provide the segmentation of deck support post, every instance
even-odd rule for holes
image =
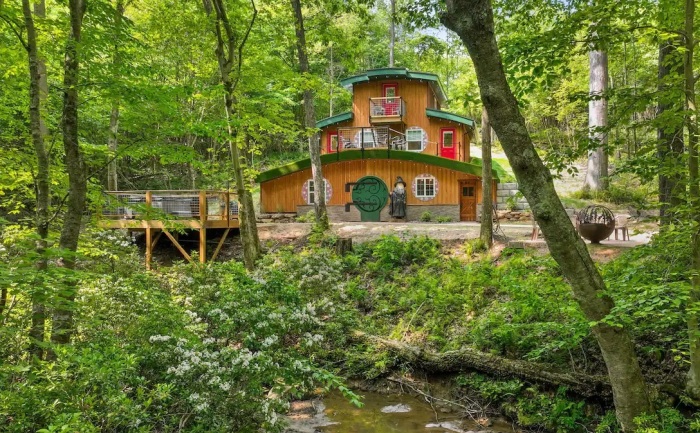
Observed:
[[[152,252],[152,233],[153,229],[147,226],[146,231],[146,242],[145,261],[145,265],[147,270],[151,270]]]
[[[215,261],[224,243],[227,238],[231,228],[227,228],[219,241],[213,255],[210,260]]]
[[[199,191],[199,213],[201,226],[199,232],[199,260],[201,264],[206,262],[207,255],[206,240],[207,242],[206,229],[206,225],[208,213],[207,198],[206,191]]]
[[[206,247],[207,238],[206,233],[206,229],[203,225],[202,227],[199,231],[199,259],[200,263],[205,263],[206,261],[207,248]]]
[[[165,228],[162,228],[163,231],[173,244],[188,262],[192,263],[192,259],[191,257],[184,249],[179,243],[177,239]]]

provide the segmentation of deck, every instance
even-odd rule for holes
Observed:
[[[104,193],[105,203],[100,213],[98,225],[103,228],[112,229],[125,229],[146,232],[146,267],[150,269],[153,249],[163,234],[170,239],[173,244],[189,262],[193,259],[178,242],[178,230],[197,230],[199,234],[199,261],[203,263],[207,261],[207,229],[224,229],[224,234],[220,239],[213,254],[208,260],[214,260],[218,255],[231,229],[239,227],[238,210],[238,203],[236,195],[227,191],[195,190],[164,190],[158,191],[143,190],[139,191],[109,191]]]

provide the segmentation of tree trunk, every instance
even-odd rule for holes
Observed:
[[[481,134],[482,146],[482,206],[481,221],[480,238],[490,250],[493,240],[493,210],[492,187],[493,183],[492,174],[492,164],[491,145],[492,141],[491,132],[491,124],[490,124],[487,110],[484,108],[482,111]]]
[[[303,93],[303,100],[305,119],[305,126],[308,134],[313,131],[309,137],[308,143],[311,162],[312,175],[315,188],[314,200],[315,218],[317,226],[324,230],[329,227],[329,223],[326,204],[325,184],[323,180],[322,167],[320,156],[321,150],[320,135],[315,126],[314,90],[310,88],[308,84],[305,84],[305,89]],[[301,0],[291,0],[291,4],[295,15],[295,22],[297,49],[300,69],[302,76],[309,75],[309,64],[306,49],[305,31],[301,6]]]
[[[107,189],[110,191],[118,191],[118,185],[117,162],[118,138],[120,111],[120,100],[119,96],[114,96],[111,103],[110,118],[108,141],[109,159],[107,169]],[[114,48],[114,54],[112,66],[113,72],[113,79],[118,80],[120,76],[121,56],[119,49],[119,38],[121,26],[125,9],[124,0],[117,0],[115,10],[115,31],[116,29]]]
[[[70,30],[65,49],[63,91],[63,116],[62,123],[66,170],[68,174],[69,189],[65,216],[58,246],[62,249],[62,262],[64,267],[72,270],[75,266],[75,253],[77,249],[83,214],[85,207],[87,188],[87,179],[78,137],[78,96],[79,74],[79,50],[82,22],[86,5],[85,0],[69,0],[70,22]],[[66,344],[70,342],[73,326],[74,301],[77,293],[77,282],[68,275],[63,281],[58,293],[53,319],[51,341],[57,344]]]
[[[253,16],[243,40],[239,43],[228,19],[228,15],[225,7],[224,0],[212,0],[212,4],[216,14],[215,29],[217,41],[216,53],[223,86],[225,94],[225,107],[229,131],[229,143],[239,205],[239,219],[241,239],[244,252],[244,262],[247,269],[252,270],[260,254],[260,245],[252,196],[244,173],[245,161],[239,142],[241,138],[237,130],[232,128],[231,124],[236,115],[236,101],[235,90],[240,77],[241,55],[248,36],[257,16],[257,10],[252,0]],[[237,65],[236,78],[232,78],[233,65]],[[210,10],[207,3],[205,0],[205,9]]]
[[[30,79],[29,92],[29,111],[31,136],[37,161],[36,190],[36,204],[35,221],[38,238],[36,246],[38,258],[35,266],[39,272],[31,293],[32,303],[31,326],[29,333],[30,340],[29,353],[39,359],[43,358],[43,345],[45,338],[46,310],[46,290],[42,274],[47,268],[47,260],[44,253],[47,245],[49,218],[49,202],[50,184],[49,157],[44,143],[45,127],[42,117],[41,103],[42,99],[42,63],[38,55],[37,36],[29,0],[23,0],[22,5],[27,35],[26,46],[28,54],[29,75]],[[43,67],[45,81],[45,66]]]
[[[690,367],[687,376],[686,390],[694,399],[700,399],[700,313],[696,310],[700,304],[700,191],[699,187],[697,136],[698,132],[696,115],[694,78],[693,71],[694,35],[693,37],[695,4],[695,0],[685,0],[685,49],[684,72],[686,107],[687,112],[686,121],[688,132],[689,173],[689,204],[693,220],[692,235],[693,275],[691,280],[692,286],[687,308],[688,323]]]
[[[590,74],[589,79],[589,120],[589,138],[591,143],[595,143],[599,146],[593,150],[589,150],[588,155],[587,171],[585,180],[584,189],[599,191],[607,189],[608,165],[608,157],[605,148],[607,144],[607,133],[599,129],[607,127],[607,99],[604,95],[608,87],[608,61],[607,52],[600,50],[590,50],[589,57]]]
[[[673,213],[682,203],[683,176],[682,172],[684,144],[683,133],[683,123],[680,118],[683,108],[680,97],[677,101],[668,96],[668,91],[673,89],[673,83],[683,76],[683,60],[677,46],[677,41],[665,40],[660,43],[658,63],[658,82],[659,100],[657,117],[666,119],[663,124],[657,128],[657,156],[659,160],[659,185],[660,221],[662,226],[668,225],[673,219]]]
[[[386,339],[365,334],[361,332],[355,332],[353,336],[359,340],[371,342],[386,347],[396,354],[401,360],[432,373],[454,373],[473,370],[499,377],[516,377],[532,382],[556,387],[565,386],[570,391],[585,397],[611,398],[612,392],[610,384],[606,377],[589,375],[573,372],[568,373],[552,371],[550,366],[531,362],[514,360],[495,355],[470,348],[463,348],[456,350],[439,353],[429,351],[417,346],[407,344],[400,341]]]
[[[395,14],[396,0],[390,0],[390,33],[389,56],[389,67],[392,68],[394,67],[395,53]]]
[[[610,378],[618,420],[625,431],[634,431],[634,418],[652,409],[630,336],[625,328],[608,324],[603,321],[610,313],[614,305],[612,299],[605,294],[605,284],[589,254],[586,245],[577,234],[555,191],[551,175],[536,152],[515,98],[508,85],[495,38],[492,7],[489,0],[447,0],[447,13],[441,17],[442,22],[462,38],[474,63],[483,103],[489,114],[492,125],[500,140],[524,195],[530,204],[536,219],[544,235],[552,256],[556,260],[573,291],[574,296],[589,322],[593,322],[592,331],[601,349]]]

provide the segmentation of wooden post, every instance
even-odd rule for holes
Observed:
[[[145,262],[146,268],[147,270],[151,270],[152,251],[152,230],[154,230],[150,227],[146,227],[146,245]]]
[[[227,222],[227,227],[230,227],[230,192],[227,190],[225,194],[225,219]]]
[[[199,258],[201,264],[206,262],[207,247],[206,249],[206,225],[208,213],[207,204],[207,200],[206,191],[199,191],[199,206],[200,222],[201,226],[199,232]]]

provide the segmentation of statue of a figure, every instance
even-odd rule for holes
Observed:
[[[406,184],[400,176],[396,179],[393,190],[391,194],[390,215],[394,218],[406,218]]]

